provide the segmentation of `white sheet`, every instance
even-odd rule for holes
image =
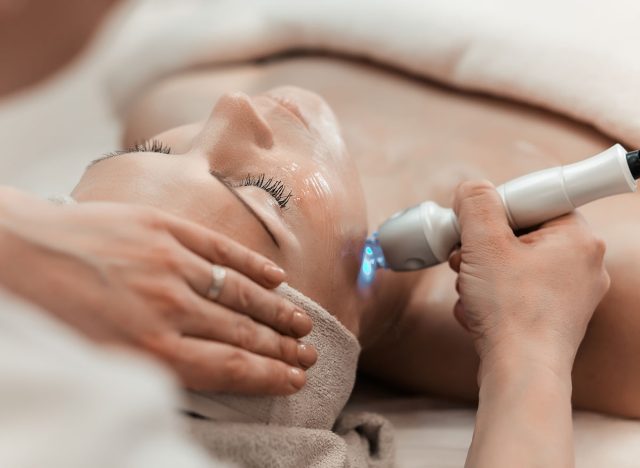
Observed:
[[[401,468],[459,468],[463,466],[472,436],[476,408],[428,397],[404,396],[378,387],[369,382],[358,382],[352,399],[347,406],[347,410],[365,410],[380,413],[392,423],[396,430],[397,466]],[[626,420],[578,410],[574,414],[574,442],[577,468],[638,468],[640,464],[640,422]]]
[[[0,466],[16,468],[136,468],[140,467],[169,468],[221,468],[228,465],[215,463],[184,435],[184,422],[177,411],[180,405],[175,380],[154,362],[126,352],[96,348],[65,326],[25,304],[10,297],[0,289],[0,427]]]
[[[246,59],[293,47],[320,48],[367,56],[463,88],[487,92],[537,104],[585,121],[622,140],[640,147],[640,89],[634,77],[640,70],[640,56],[635,50],[640,4],[635,0],[542,0],[523,2],[504,0],[409,0],[353,2],[338,0],[303,2],[293,0],[257,1],[148,0],[132,3],[134,10],[125,22],[113,22],[88,54],[76,67],[30,96],[4,103],[0,110],[0,181],[32,190],[44,195],[69,191],[88,160],[118,146],[119,121],[111,112],[113,104],[123,105],[139,86],[158,76],[196,63]],[[473,427],[474,410],[428,399],[381,394],[356,397],[350,405],[364,405],[387,416],[398,428],[399,467],[439,467],[462,466]],[[575,419],[578,467],[640,467],[640,423],[578,412]]]
[[[257,0],[205,2],[204,1],[163,2],[169,6],[159,9],[154,1],[145,12],[145,37],[122,57],[131,73],[114,77],[111,84],[119,103],[124,104],[132,91],[153,77],[193,64],[247,59],[272,52],[298,48],[328,50],[373,58],[383,63],[463,89],[485,92],[541,106],[591,124],[620,141],[640,147],[640,55],[637,50],[640,4],[635,0],[454,0],[369,0],[365,2],[334,0],[307,2],[295,0]],[[143,53],[147,67],[137,66]]]

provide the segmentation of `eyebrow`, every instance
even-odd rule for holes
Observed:
[[[208,172],[215,178],[232,193],[232,194],[245,208],[261,225],[277,247],[280,248],[280,246],[276,238],[268,226],[261,217],[256,212],[241,196],[237,191],[236,188],[229,183],[224,176],[212,170]]]

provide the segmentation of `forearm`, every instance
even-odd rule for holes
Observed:
[[[557,373],[544,366],[512,361],[495,367],[483,374],[480,386],[479,404],[472,444],[467,457],[466,467],[489,467],[493,468],[508,467],[570,467],[574,465],[571,407],[571,382],[570,373]]]
[[[42,215],[41,205],[49,205],[36,197],[11,187],[0,185],[0,285],[27,300],[37,303],[35,292],[41,290],[42,286],[39,280],[44,274],[41,258],[45,248],[36,241],[35,232],[46,233],[41,226],[32,225],[29,219],[38,219],[46,225]]]

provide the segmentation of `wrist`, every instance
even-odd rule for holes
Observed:
[[[511,356],[505,359],[481,363],[488,364],[481,373],[478,411],[472,445],[469,452],[468,465],[473,466],[553,466],[573,466],[571,407],[571,373],[566,370],[559,373],[557,368],[541,361]]]
[[[546,381],[554,379],[559,383],[566,385],[571,389],[571,377],[574,355],[566,351],[551,350],[551,346],[536,345],[525,345],[520,343],[518,347],[495,348],[490,352],[482,356],[478,376],[478,383],[481,388],[484,381],[489,381],[506,383],[517,380],[522,381],[531,378],[541,378]]]

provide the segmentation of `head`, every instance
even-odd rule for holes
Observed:
[[[363,194],[356,168],[345,147],[334,115],[323,99],[313,93],[295,87],[281,87],[253,97],[240,93],[229,93],[219,98],[207,120],[167,130],[153,138],[158,144],[133,153],[125,153],[99,160],[88,168],[72,194],[77,201],[108,200],[149,205],[188,219],[227,235],[273,260],[287,271],[289,284],[324,306],[353,331],[358,331],[358,317],[354,315],[360,301],[357,289],[359,262],[367,227]]]

